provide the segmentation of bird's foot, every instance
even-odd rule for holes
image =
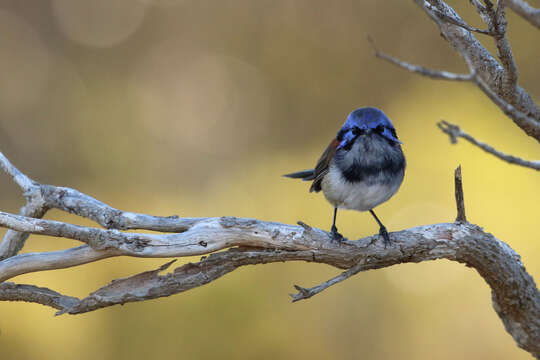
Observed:
[[[331,233],[330,231],[332,237],[332,241],[342,242],[346,239],[338,232],[337,227],[333,226],[331,229]]]
[[[386,227],[382,226],[379,231],[379,237],[380,235],[383,239],[385,248],[391,245],[391,241],[388,233]]]

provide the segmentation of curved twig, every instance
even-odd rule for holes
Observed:
[[[411,72],[417,73],[426,77],[439,80],[462,81],[472,81],[472,74],[460,74],[439,70],[430,69],[419,65],[409,63],[398,59],[389,55],[378,50],[374,41],[368,34],[367,39],[374,51],[376,57],[387,61],[397,66],[407,70]]]
[[[497,95],[479,75],[471,62],[468,63],[471,72],[468,74],[458,74],[440,70],[435,70],[403,61],[379,51],[376,47],[372,39],[368,36],[368,40],[371,44],[375,52],[375,56],[406,70],[434,79],[440,80],[459,81],[468,81],[477,85],[501,110],[506,115],[528,134],[540,141],[540,122],[529,116]]]
[[[497,150],[488,144],[477,140],[475,138],[461,130],[459,126],[450,123],[444,120],[443,120],[436,125],[444,132],[449,135],[452,144],[457,143],[457,138],[461,137],[474,145],[506,162],[540,171],[540,161],[535,161],[525,160],[515,156],[507,154]]]

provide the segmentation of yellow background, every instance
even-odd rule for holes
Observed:
[[[462,60],[454,53],[422,11],[409,1],[236,0],[54,1],[26,2],[0,0],[0,148],[15,165],[37,181],[73,187],[121,209],[159,215],[251,217],[294,224],[298,220],[327,230],[331,224],[331,208],[320,194],[308,194],[308,184],[279,177],[285,173],[312,167],[351,110],[363,106],[380,106],[394,122],[408,161],[405,180],[398,194],[376,211],[390,231],[455,219],[453,169],[462,163],[467,217],[516,249],[533,278],[540,278],[538,228],[539,173],[503,162],[462,141],[454,147],[435,125],[441,118],[460,125],[466,131],[502,150],[529,159],[539,159],[539,144],[525,135],[471,84],[433,81],[405,72],[375,58],[365,38],[369,32],[380,49],[408,61],[450,71],[467,72]],[[438,262],[404,265],[363,273],[307,301],[292,304],[287,294],[293,292],[293,284],[312,286],[337,274],[338,270],[323,265],[300,263],[275,264],[242,268],[209,285],[172,297],[114,307],[82,315],[54,317],[54,310],[36,304],[2,303],[0,307],[0,359],[143,359],[152,358],[201,359],[292,359],[530,359],[529,354],[517,348],[492,308],[489,288],[475,271],[454,262]],[[114,258],[76,268],[23,275],[13,280],[47,287],[80,298],[115,278],[127,276],[163,265],[168,259]],[[509,35],[520,71],[520,83],[537,100],[540,96],[540,32],[510,12]],[[342,211],[337,219],[340,231],[351,240],[376,233],[378,229],[370,214]],[[4,175],[0,177],[0,210],[16,212],[24,202],[18,188]],[[60,249],[79,245],[71,240],[31,236],[24,252]],[[484,27],[465,1],[457,8],[472,25]],[[87,221],[52,210],[46,217],[90,225]],[[493,51],[489,37],[479,38]]]

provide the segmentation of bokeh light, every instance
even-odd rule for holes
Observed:
[[[52,5],[55,19],[63,33],[70,39],[78,43],[89,46],[100,47],[110,47],[123,41],[136,31],[143,21],[146,10],[146,6],[143,2],[130,0],[116,0],[112,1],[104,0],[83,1],[63,0],[52,0]]]
[[[3,49],[3,54],[0,58],[0,113],[3,118],[13,121],[19,116],[34,105],[45,90],[49,76],[51,64],[51,56],[47,47],[41,40],[37,32],[22,18],[10,12],[0,9],[0,48]]]

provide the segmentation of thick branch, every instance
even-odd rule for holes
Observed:
[[[17,254],[23,247],[27,238],[29,237],[29,233],[19,232],[12,230],[8,230],[5,234],[0,246],[0,260],[8,258]],[[40,201],[29,200],[26,205],[21,208],[20,215],[28,217],[39,218],[43,217],[47,210]]]
[[[123,211],[114,208],[98,200],[71,188],[40,184],[32,180],[22,173],[0,152],[0,167],[8,174],[13,177],[14,181],[20,186],[26,196],[41,208],[46,209],[54,208],[93,220],[105,228],[125,230],[130,229],[140,229],[169,232],[182,232],[199,220],[195,218],[186,218],[180,219],[176,216],[162,217]]]
[[[337,276],[314,287],[310,288],[305,288],[294,284],[295,289],[299,291],[297,294],[290,294],[294,302],[310,298],[315,295],[336,284],[345,280],[366,269],[366,264],[363,258],[359,262],[346,271]],[[456,223],[467,223],[465,213],[464,196],[463,192],[461,170],[461,166],[457,167],[454,174],[455,182],[455,192],[457,212]],[[300,225],[307,226],[303,223],[299,222]]]
[[[39,253],[30,253],[20,254],[6,259],[0,262],[0,282],[5,281],[13,277],[23,274],[41,271],[68,268],[84,264],[115,256],[119,256],[121,252],[114,250],[99,251],[94,250],[90,247],[85,245],[65,250]]]
[[[189,263],[177,268],[173,272],[162,275],[158,274],[170,266],[172,262],[167,263],[155,270],[142,273],[128,278],[115,280],[109,284],[94,292],[73,307],[64,309],[63,313],[78,314],[117,304],[123,304],[128,302],[141,301],[177,294],[209,283],[242,266],[268,263],[300,260],[307,261],[316,261],[312,251],[301,251],[269,250],[249,248],[234,248],[223,252],[215,253],[197,263]]]
[[[0,166],[6,173],[12,177],[14,181],[21,189],[27,200],[26,204],[20,209],[20,215],[39,218],[43,216],[47,210],[44,203],[40,197],[38,189],[39,185],[31,180],[31,179],[21,172],[0,152]],[[21,233],[10,230],[8,230],[4,236],[2,243],[0,243],[0,260],[13,256],[21,250],[25,242],[28,237],[28,233]]]
[[[33,184],[32,180],[22,173],[0,152],[0,166],[7,174],[11,176],[16,184],[20,187],[23,192],[30,190]]]
[[[469,31],[491,36],[495,36],[497,34],[490,30],[485,30],[470,26],[462,20],[461,21],[440,11],[429,3],[428,2],[424,2],[423,6],[427,9],[431,11],[435,16],[442,20],[454,25],[461,27]]]
[[[341,245],[327,240],[308,250],[292,251],[282,250],[244,249],[232,250],[214,254],[198,263],[185,265],[168,274],[160,275],[164,268],[116,281],[93,293],[72,308],[66,308],[63,312],[76,313],[89,311],[106,306],[134,301],[140,301],[175,294],[210,282],[241,266],[281,261],[299,260],[324,263],[339,267],[352,269],[341,276],[350,276],[359,271],[380,268],[407,262],[416,262],[444,258],[464,263],[476,269],[492,287],[494,307],[508,330],[514,337],[520,346],[536,354],[540,354],[540,295],[533,280],[526,272],[517,254],[506,245],[476,226],[468,224],[436,224],[392,233],[392,238],[395,245],[385,249],[383,244],[372,244],[373,238],[367,238]],[[309,234],[304,232],[295,242],[312,243]]]
[[[198,218],[186,218],[180,219],[176,216],[162,217],[123,211],[114,208],[74,189],[41,184],[34,181],[22,173],[0,152],[0,167],[13,178],[22,190],[27,200],[26,204],[21,210],[20,215],[29,217],[42,218],[49,209],[54,208],[83,217],[88,218],[109,229],[118,229],[122,230],[133,229],[141,229],[168,232],[180,232],[184,231],[197,222]],[[6,232],[0,247],[0,260],[15,256],[23,247],[25,242],[28,237],[28,233],[11,230]]]
[[[483,79],[476,75],[472,78],[475,83],[488,97],[493,102],[502,110],[504,114],[508,116],[512,121],[522,129],[526,129],[531,134],[540,134],[540,122],[536,121],[531,117],[521,111],[507,102],[496,94],[486,83]]]
[[[36,303],[52,307],[56,309],[61,310],[75,306],[81,301],[77,298],[63,295],[52,290],[45,288],[29,285],[9,283],[3,282],[5,283],[0,283],[0,301],[22,301]]]
[[[518,74],[517,66],[514,59],[509,42],[506,35],[507,31],[506,5],[504,0],[497,1],[496,10],[492,6],[486,7],[486,12],[489,16],[483,18],[486,19],[489,27],[494,34],[495,42],[498,51],[497,54],[504,68],[502,82],[503,92],[511,96],[515,95],[515,88],[517,84]]]
[[[0,226],[15,230],[36,234],[67,238],[82,241],[98,252],[108,251],[115,255],[122,255],[140,257],[172,257],[200,255],[234,246],[247,246],[279,249],[298,250],[309,248],[308,243],[283,241],[288,237],[294,240],[300,236],[298,227],[249,219],[240,219],[232,217],[208,218],[200,220],[187,231],[174,234],[153,234],[121,232],[117,230],[106,230],[75,225],[56,221],[30,218],[12,214],[0,212]],[[331,239],[327,232],[312,230],[312,237],[318,239]],[[25,254],[5,260],[14,262],[19,258],[24,258]],[[0,271],[0,281],[7,280],[6,274]],[[5,271],[10,272],[9,268]]]
[[[386,250],[382,244],[374,243],[371,237],[355,242],[336,243],[324,232],[317,229],[265,222],[249,219],[222,218],[218,219],[207,219],[194,226],[195,234],[189,234],[192,229],[180,234],[169,234],[169,244],[164,249],[154,250],[156,239],[151,236],[146,243],[141,243],[141,252],[147,256],[177,256],[177,249],[190,248],[189,237],[209,239],[206,250],[194,249],[190,252],[183,250],[184,255],[208,253],[216,249],[234,246],[253,246],[269,248],[273,250],[259,250],[229,251],[213,255],[198,264],[181,267],[172,274],[162,276],[158,274],[160,270],[140,276],[118,281],[92,294],[72,308],[62,309],[73,314],[129,301],[139,301],[162,296],[166,296],[208,283],[243,265],[282,261],[298,260],[322,262],[338,267],[354,269],[342,275],[348,277],[356,272],[406,262],[414,262],[444,258],[463,262],[475,268],[482,274],[493,289],[496,309],[505,309],[505,313],[498,311],[507,327],[515,327],[517,320],[521,326],[533,327],[537,325],[540,337],[540,324],[531,323],[531,318],[540,321],[540,296],[531,277],[527,274],[517,255],[503,243],[473,225],[443,224],[433,225],[392,233],[394,246]],[[49,268],[66,267],[66,261],[57,251],[55,261],[51,261],[52,254],[25,254],[16,256],[1,262],[4,270],[24,262],[35,264],[39,257]],[[25,231],[40,233],[56,230],[60,223],[46,220],[39,220],[11,215],[4,218],[10,219],[9,225]],[[100,253],[87,247],[72,250],[76,253],[88,251],[86,256],[100,258],[125,254],[140,256],[137,252],[128,252],[114,248]],[[525,301],[531,302],[525,307],[529,313],[524,315],[510,304],[524,295],[524,290],[527,295]],[[520,282],[517,293],[514,286],[506,287],[516,281]],[[508,299],[508,291],[513,291],[512,299]],[[519,334],[512,334],[524,343]],[[82,234],[88,234],[88,229],[82,229]],[[506,313],[510,310],[513,315],[509,318]],[[204,228],[198,228],[199,224],[204,224]],[[474,254],[485,254],[476,258]]]
[[[477,140],[469,134],[462,131],[460,127],[443,120],[437,124],[440,129],[447,134],[448,134],[452,143],[457,143],[457,138],[461,137],[469,142],[474,145],[506,162],[526,167],[540,171],[540,161],[532,161],[521,159],[521,158],[498,151],[488,144]]]
[[[83,217],[88,218],[108,229],[117,229],[121,230],[136,229],[141,229],[166,232],[183,232],[199,220],[195,218],[185,218],[181,219],[177,216],[161,217],[124,211],[116,209],[96,199],[71,188],[48,185],[40,185],[38,184],[43,202],[50,208],[54,208],[74,214]]]
[[[522,122],[513,118],[514,122],[526,133],[540,142],[540,110],[525,90],[518,86],[512,86],[517,78],[517,69],[511,57],[511,50],[505,39],[505,20],[499,18],[498,23],[491,27],[500,34],[497,43],[504,67],[500,65],[497,61],[478,41],[471,32],[446,20],[442,19],[440,13],[444,14],[444,18],[451,18],[458,23],[464,23],[460,16],[442,0],[415,0],[418,5],[426,12],[439,28],[443,36],[450,44],[465,60],[479,78],[503,100],[532,121]],[[487,6],[482,6],[476,1],[472,1],[482,14],[490,15],[490,11]],[[499,14],[502,18],[504,8],[500,8]],[[484,16],[483,19],[489,22],[490,16]]]
[[[374,236],[355,241],[334,242],[328,233],[303,224],[298,226],[229,217],[188,219],[152,217],[148,215],[119,212],[96,200],[74,190],[32,183],[31,188],[40,190],[38,198],[50,204],[106,224],[122,227],[136,227],[142,224],[145,228],[176,229],[178,233],[150,234],[123,232],[113,229],[99,229],[5,213],[0,212],[0,225],[21,232],[65,237],[84,242],[88,245],[62,251],[16,255],[0,261],[0,281],[29,272],[70,267],[114,256],[169,257],[211,254],[197,263],[181,266],[169,274],[161,275],[171,263],[152,271],[115,281],[81,300],[29,285],[0,284],[0,299],[36,302],[60,309],[60,313],[81,313],[112,305],[172,295],[211,282],[241,266],[286,261],[303,261],[323,263],[348,270],[317,288],[308,289],[297,287],[304,299],[359,272],[409,262],[417,262],[444,258],[464,263],[476,269],[492,289],[494,306],[509,332],[520,346],[534,354],[540,355],[540,295],[532,278],[527,273],[517,254],[506,245],[470,223],[441,224],[431,225],[391,233],[392,246],[386,247]],[[209,254],[222,249],[229,249],[222,252]],[[108,215],[101,217],[100,210]]]
[[[492,289],[494,306],[505,325],[521,347],[540,354],[540,295],[533,280],[527,273],[517,254],[505,244],[471,224],[444,224],[430,225],[392,233],[393,246],[386,248],[372,237],[342,243],[332,242],[327,233],[317,229],[257,221],[250,219],[230,219],[226,225],[235,229],[220,238],[223,243],[243,245],[259,244],[269,249],[242,248],[214,254],[198,263],[185,265],[167,275],[158,275],[163,269],[117,281],[95,292],[71,307],[63,307],[62,312],[79,313],[94,310],[102,307],[134,301],[140,301],[173,294],[206,284],[241,266],[254,264],[298,260],[324,263],[340,268],[353,269],[351,275],[355,272],[384,267],[406,262],[417,262],[444,258],[464,263],[474,268],[481,274]],[[3,263],[34,256],[33,254],[25,254],[6,259]],[[80,247],[76,251],[96,252],[87,247]],[[56,261],[65,265],[65,260],[58,256]],[[54,261],[48,261],[49,268],[55,268]],[[282,250],[275,250],[277,241]],[[122,255],[105,252],[109,256]],[[274,229],[270,234],[267,229]]]
[[[501,110],[506,115],[517,125],[523,129],[527,129],[532,134],[537,134],[540,142],[540,123],[535,120],[508,103],[496,94],[486,83],[481,77],[476,74],[475,69],[471,66],[471,74],[457,74],[444,71],[429,69],[418,65],[412,64],[402,61],[382,52],[378,51],[372,40],[368,38],[374,48],[376,57],[383,59],[401,68],[430,78],[454,81],[470,81],[477,85]]]

